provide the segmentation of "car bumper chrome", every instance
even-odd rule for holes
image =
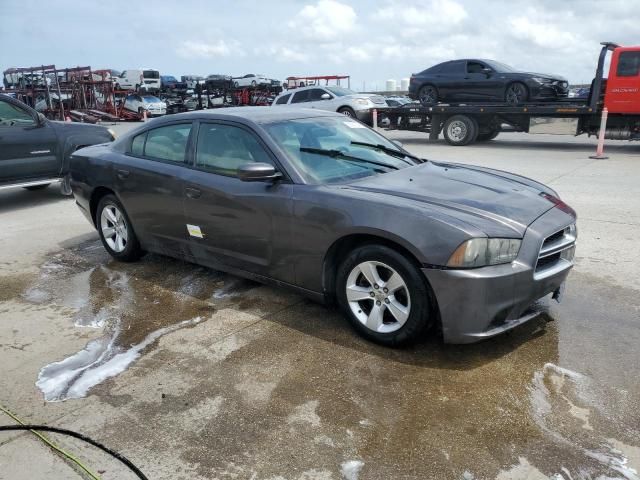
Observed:
[[[427,268],[422,269],[434,292],[438,304],[444,340],[448,343],[471,343],[497,335],[524,323],[538,316],[542,312],[536,309],[536,303],[544,297],[553,293],[557,299],[573,265],[573,260],[558,259],[552,266],[543,270],[536,266],[543,242],[552,234],[574,222],[576,218],[555,208],[549,213],[544,215],[530,226],[525,234],[518,258],[513,263],[466,270]]]

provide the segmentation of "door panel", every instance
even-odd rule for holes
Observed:
[[[165,253],[169,255],[189,258],[188,237],[183,204],[184,182],[189,170],[186,166],[185,160],[191,124],[171,125],[150,130],[134,138],[132,145],[132,152],[140,157],[113,153],[114,180],[118,194],[140,240],[144,248]]]
[[[254,134],[247,129],[223,123],[202,123],[200,127],[195,155],[197,170],[191,170],[186,179],[184,202],[187,222],[191,227],[191,250],[196,262],[213,266],[218,263],[288,282],[293,280],[293,266],[279,260],[289,247],[292,209],[292,185],[284,182],[244,182],[235,177],[238,166],[252,162],[275,163],[272,156]]]
[[[58,158],[58,141],[54,129],[47,123],[39,125],[29,111],[13,103],[0,100],[0,183],[32,178],[56,177],[60,174],[61,164]]]

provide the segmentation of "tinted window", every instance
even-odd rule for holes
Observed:
[[[464,66],[465,62],[456,61],[454,62],[450,62],[442,65],[440,73],[453,74],[461,74],[464,70]]]
[[[143,78],[157,79],[161,76],[159,76],[159,72],[154,70],[144,70],[143,73]]]
[[[191,124],[179,124],[177,125],[171,125],[150,130],[147,133],[147,137],[144,148],[144,156],[156,159],[179,163],[184,162],[188,140],[191,128]]]
[[[321,96],[326,93],[328,93],[323,90],[318,88],[316,88],[309,90],[308,102],[309,101],[317,101],[322,100]]]
[[[303,90],[305,91],[301,91],[294,93],[291,103],[302,103],[307,101],[308,97],[309,90]]]
[[[144,145],[146,138],[146,132],[143,133],[133,138],[131,146],[131,154],[138,156],[143,156],[144,152]]]
[[[640,52],[633,52],[622,52],[619,56],[617,71],[616,72],[617,76],[621,76],[625,77],[630,76],[637,76],[640,72]]]
[[[11,103],[0,100],[0,126],[27,125],[34,124],[35,122],[32,116],[24,109]]]
[[[276,102],[276,104],[286,104],[291,96],[291,94],[287,94],[279,98]]]
[[[467,73],[483,73],[483,69],[485,68],[485,65],[481,63],[473,61],[469,61],[468,63],[467,61]]]
[[[241,128],[222,124],[201,124],[197,142],[196,161],[197,166],[213,173],[229,176],[236,176],[238,167],[247,163],[260,162],[273,164],[270,158],[253,134]]]

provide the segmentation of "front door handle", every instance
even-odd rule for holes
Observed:
[[[130,171],[126,170],[119,169],[118,171],[117,169],[117,174],[118,178],[122,179],[126,179],[130,174]]]
[[[194,199],[198,198],[200,197],[202,192],[199,189],[191,187],[186,187],[185,190],[187,197]]]

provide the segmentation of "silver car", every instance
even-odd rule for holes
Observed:
[[[320,110],[333,111],[355,118],[368,124],[372,124],[372,109],[383,109],[388,106],[383,96],[372,94],[360,94],[346,88],[337,86],[309,86],[283,92],[275,99],[272,106],[280,106],[285,105],[304,108],[315,108]]]

